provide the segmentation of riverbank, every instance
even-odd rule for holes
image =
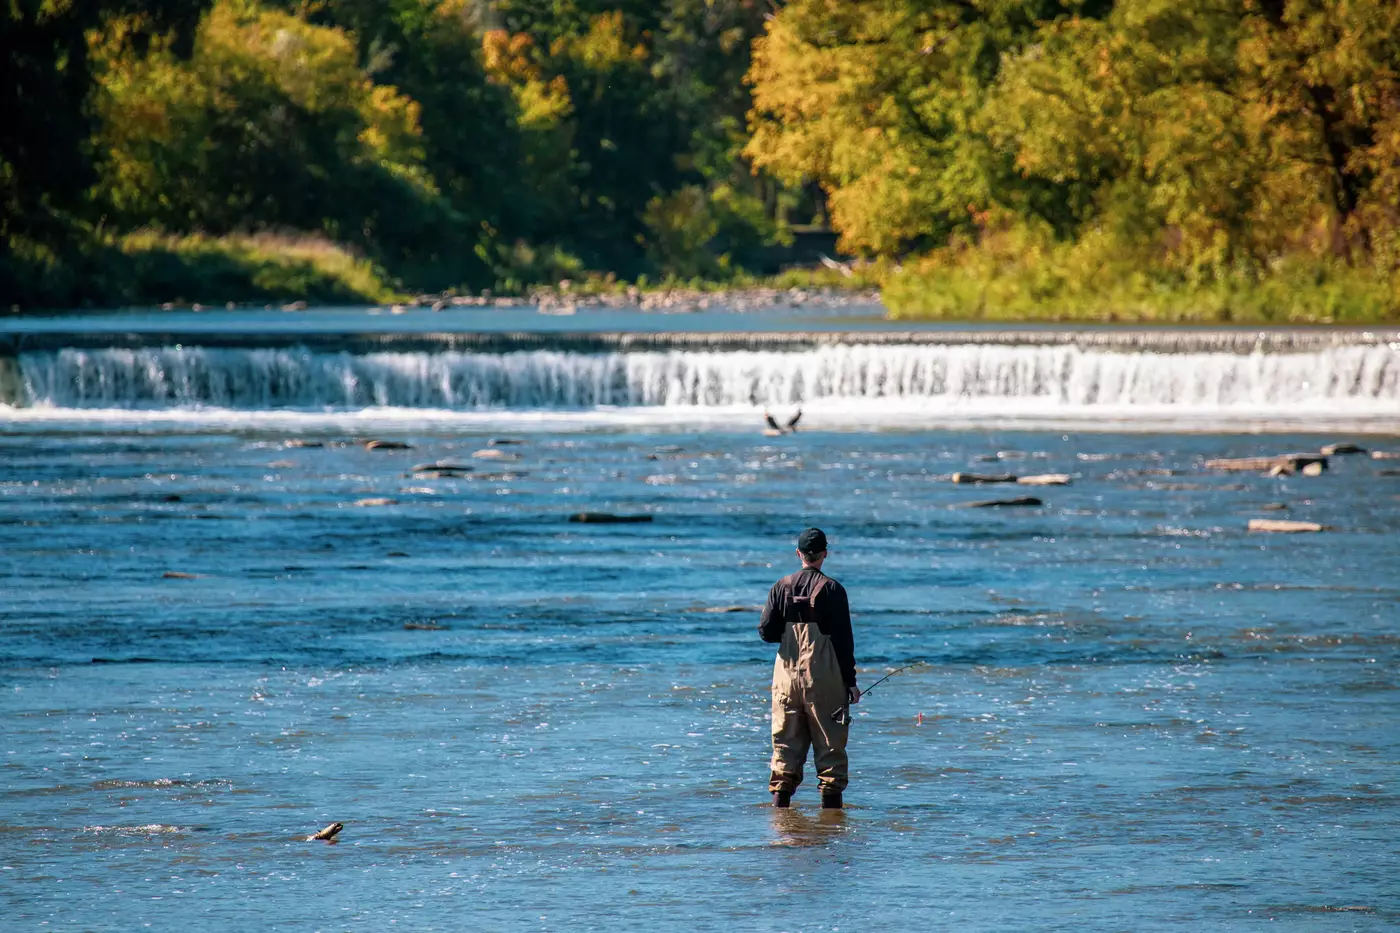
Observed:
[[[1069,248],[990,249],[940,250],[881,280],[881,296],[892,317],[907,320],[1161,324],[1364,325],[1400,322],[1400,276],[1376,266],[1352,266],[1340,261],[1293,256],[1264,270],[1243,268],[1226,273],[1193,275],[1147,262],[1084,256]]]
[[[512,293],[422,292],[389,277],[379,266],[320,236],[295,234],[199,235],[174,236],[145,231],[107,239],[99,249],[62,261],[37,255],[13,257],[0,283],[15,291],[0,304],[12,314],[25,314],[37,306],[60,308],[158,307],[166,310],[259,307],[295,309],[317,304],[383,306],[396,313],[412,307],[531,307],[544,313],[566,315],[592,308],[632,308],[665,313],[761,311],[777,307],[823,309],[883,306],[892,319],[907,321],[1161,324],[1368,325],[1400,322],[1400,276],[1372,267],[1309,259],[1291,259],[1264,272],[1244,270],[1224,276],[1191,278],[1183,273],[1124,261],[1088,263],[1057,250],[941,250],[905,264],[825,261],[823,265],[759,277],[739,270],[724,280],[678,279],[620,281],[610,274],[537,285]]]

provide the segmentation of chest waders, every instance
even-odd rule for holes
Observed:
[[[811,593],[799,594],[789,591],[784,600],[784,631],[774,667],[772,687],[772,756],[770,764],[770,792],[788,797],[803,780],[803,770],[809,748],[814,752],[814,765],[824,800],[834,798],[839,806],[840,794],[848,784],[848,761],[846,751],[849,728],[848,717],[833,718],[832,710],[846,707],[848,695],[833,644],[816,623],[816,602],[827,578],[819,576]]]

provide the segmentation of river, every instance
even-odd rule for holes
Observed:
[[[368,316],[350,309],[298,317],[224,316],[204,329],[161,316],[6,322],[8,395],[0,413],[0,683],[5,737],[0,802],[0,911],[11,929],[584,930],[1388,930],[1399,924],[1400,744],[1400,460],[1339,454],[1320,477],[1215,472],[1206,459],[1308,450],[1346,440],[1380,453],[1400,451],[1400,337],[1387,332],[1152,332],[918,328],[793,316],[556,320]],[[793,569],[792,539],[808,523],[831,535],[829,570],[851,592],[861,681],[914,662],[855,707],[847,810],[820,812],[810,775],[788,813],[772,811],[766,791],[769,648],[756,639],[757,609],[773,579]],[[1071,475],[1068,486],[965,486],[949,481],[955,472]],[[1323,534],[1266,535],[1245,530],[1253,517],[1318,521]],[[802,409],[797,433],[761,435],[763,408],[783,420]],[[569,522],[583,511],[648,517],[626,525]],[[975,501],[1028,495],[1040,506],[968,508]],[[304,839],[333,820],[346,824],[334,845]]]

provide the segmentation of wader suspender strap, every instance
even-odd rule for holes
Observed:
[[[814,590],[806,597],[800,597],[795,595],[789,587],[789,603],[800,605],[805,602],[807,606],[807,613],[802,613],[799,609],[799,620],[811,624],[816,624],[815,614],[815,606],[818,595],[824,586],[826,578],[819,575],[819,581]],[[805,614],[807,618],[800,618]]]

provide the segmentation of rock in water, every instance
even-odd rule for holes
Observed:
[[[1036,497],[1027,496],[1006,499],[988,500],[965,503],[956,507],[967,508],[1021,507],[1038,507],[1043,505],[1042,500]]]
[[[1045,474],[1029,476],[1019,477],[1016,482],[1023,485],[1067,485],[1071,484],[1071,477],[1067,474]]]
[[[1250,519],[1247,530],[1254,532],[1295,533],[1314,532],[1320,532],[1325,530],[1323,525],[1312,522],[1265,519]]]
[[[569,516],[568,521],[578,523],[644,523],[653,521],[653,516],[649,514],[635,515],[623,515],[595,512],[581,512]]]
[[[979,484],[1012,483],[1017,482],[1017,476],[1010,474],[981,474],[965,472],[952,473],[952,482],[956,484]]]
[[[335,836],[344,829],[343,823],[339,822],[334,822],[313,835],[307,837],[305,841],[333,841]]]
[[[1215,469],[1229,471],[1266,472],[1278,465],[1284,465],[1296,471],[1310,463],[1323,463],[1325,468],[1327,458],[1319,454],[1297,453],[1263,457],[1208,459],[1204,465],[1207,469]]]

